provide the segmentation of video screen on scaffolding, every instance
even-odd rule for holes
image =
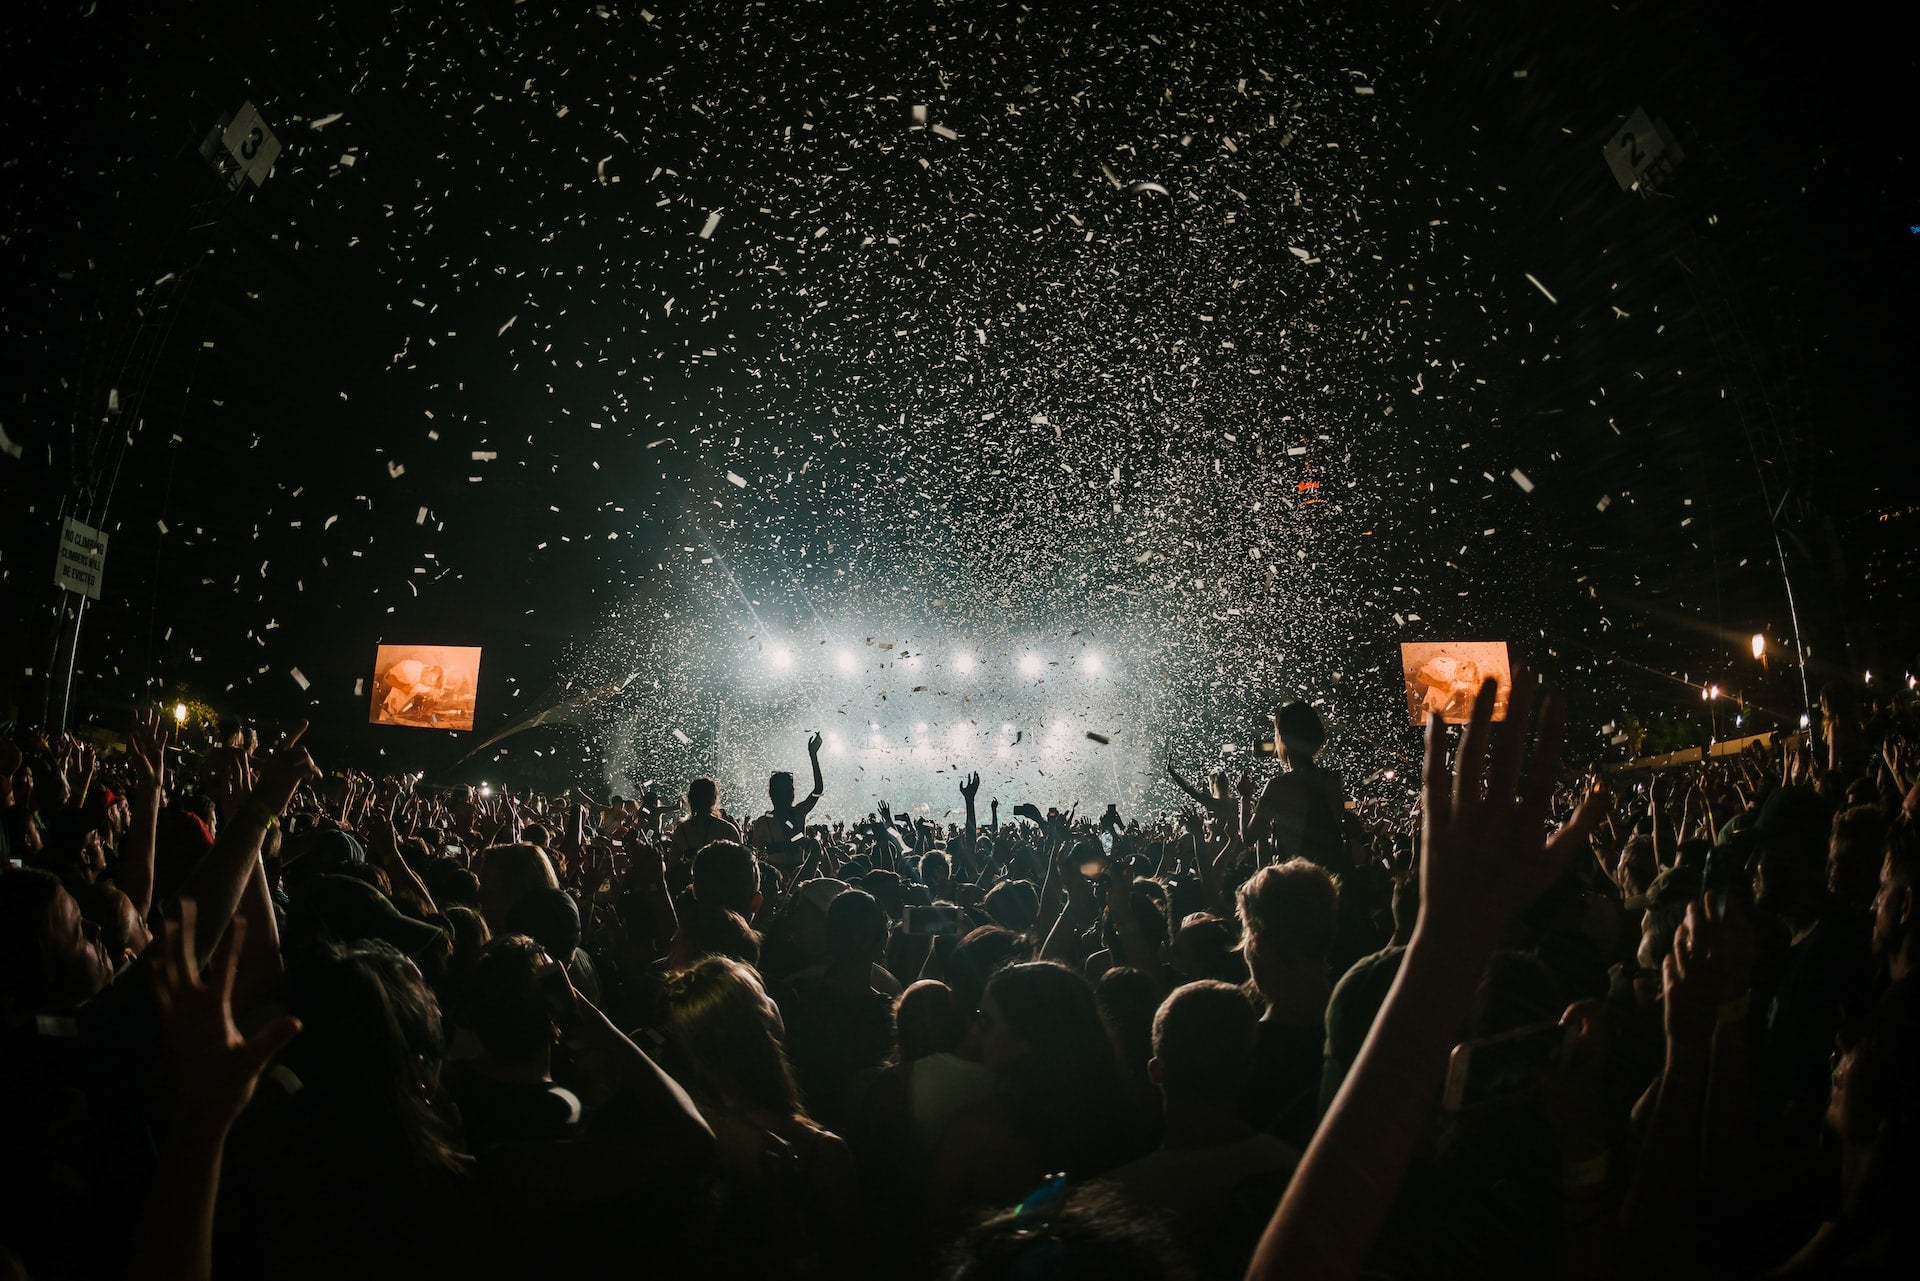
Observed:
[[[1402,658],[1409,723],[1417,727],[1425,724],[1429,713],[1438,713],[1446,724],[1463,724],[1469,721],[1475,699],[1483,681],[1492,677],[1497,683],[1494,720],[1504,719],[1512,687],[1512,674],[1506,642],[1419,642],[1402,644]]]
[[[454,731],[472,731],[482,647],[381,644],[376,653],[369,721],[375,724]]]

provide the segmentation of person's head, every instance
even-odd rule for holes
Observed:
[[[468,906],[455,904],[441,908],[453,948],[452,969],[459,970],[476,958],[483,947],[490,941],[491,935],[486,923],[477,910]]]
[[[920,880],[926,885],[937,890],[952,877],[952,864],[948,855],[941,851],[932,851],[921,858],[919,869]]]
[[[461,905],[478,910],[479,898],[479,878],[453,858],[435,856],[427,859],[424,865],[418,869],[419,876],[437,905],[444,910],[453,905]]]
[[[719,807],[720,795],[717,783],[711,777],[695,777],[688,785],[687,798],[690,815],[713,815]]]
[[[1016,933],[1023,933],[1032,929],[1038,914],[1038,893],[1032,882],[1024,879],[1005,882],[994,887],[985,897],[982,904],[989,918],[997,925]]]
[[[1334,938],[1339,889],[1330,873],[1316,863],[1299,858],[1261,868],[1241,886],[1236,899],[1245,953],[1255,984],[1270,995],[1304,970],[1313,970],[1324,976],[1325,963]]]
[[[1900,826],[1890,836],[1882,862],[1877,891],[1872,901],[1872,946],[1875,957],[1899,978],[1911,973],[1914,961],[1916,929],[1916,886],[1920,886],[1920,842],[1911,826]]]
[[[1074,1190],[1055,1204],[1047,1189],[1034,1193],[1019,1206],[981,1221],[951,1246],[942,1273],[944,1281],[1192,1281],[1197,1275],[1163,1223],[1141,1212],[1107,1185],[1096,1184]]]
[[[459,983],[459,1021],[475,1033],[489,1060],[506,1067],[547,1068],[555,1032],[551,1011],[536,975],[552,959],[539,942],[523,934],[507,934],[486,944]]]
[[[993,975],[1021,954],[1021,936],[1001,926],[982,926],[965,935],[949,957],[945,966],[947,982],[952,988],[964,1014],[970,1018],[978,1011],[986,986]]]
[[[1177,988],[1160,1006],[1153,1020],[1150,1077],[1170,1100],[1182,1098],[1236,1104],[1253,1076],[1258,1018],[1243,988],[1219,981],[1199,981]]]
[[[986,1066],[1006,1076],[1022,1065],[1055,1076],[1077,1064],[1112,1064],[1111,1053],[1090,985],[1074,971],[1052,962],[1028,962],[1008,966],[991,977],[978,1010],[983,1032],[983,1056]]]
[[[286,1062],[303,1086],[296,1097],[316,1120],[315,1135],[357,1155],[356,1166],[375,1178],[396,1178],[403,1169],[457,1169],[459,1164],[447,1123],[434,1104],[445,1054],[445,1037],[439,1006],[418,968],[391,945],[376,942],[325,946],[299,956],[288,973],[288,1004],[304,1027],[286,1051]]]
[[[536,888],[523,896],[505,918],[503,932],[528,936],[540,944],[552,958],[564,965],[570,964],[581,937],[581,924],[578,906],[566,891],[556,888]]]
[[[723,956],[757,968],[761,960],[762,938],[740,914],[729,909],[711,907],[696,900],[682,916],[667,957],[668,969],[685,969],[710,956]]]
[[[994,974],[981,1001],[978,1020],[983,1064],[1004,1078],[1010,1117],[1043,1166],[1082,1176],[1120,1157],[1118,1120],[1125,1107],[1121,1069],[1095,1002],[1093,990],[1078,973],[1050,961],[1011,965]]]
[[[775,771],[770,776],[768,790],[769,798],[776,810],[782,810],[792,807],[795,797],[795,781],[793,775],[786,771]]]
[[[1146,888],[1152,882],[1136,882],[1128,888],[1129,906],[1145,945],[1157,953],[1168,943],[1169,930],[1162,906]],[[1102,941],[1117,963],[1121,958],[1121,945],[1117,927],[1109,916],[1103,923]]]
[[[1629,839],[1621,855],[1617,878],[1624,894],[1630,897],[1645,894],[1659,873],[1656,842],[1649,834],[1638,834]]]
[[[1855,908],[1867,907],[1876,892],[1886,841],[1888,824],[1881,811],[1873,805],[1858,805],[1835,814],[1827,854],[1827,888],[1835,897]]]
[[[906,903],[905,888],[898,874],[886,869],[873,869],[859,874],[859,886],[877,900],[885,910],[890,921],[902,920]],[[845,876],[854,874],[843,869]]]
[[[703,904],[733,911],[750,920],[761,903],[759,863],[753,852],[744,845],[734,841],[715,841],[703,846],[695,853],[692,863],[692,893]]]
[[[127,895],[108,879],[91,882],[75,882],[68,887],[86,920],[97,926],[110,963],[116,973],[142,953],[152,940],[151,930]]]
[[[1187,980],[1210,979],[1236,983],[1248,981],[1249,973],[1244,958],[1236,948],[1235,925],[1224,917],[1201,912],[1189,915],[1183,920],[1170,948],[1169,962]]]
[[[0,872],[0,1016],[58,1013],[73,1009],[100,992],[112,978],[114,968],[98,926],[84,918],[75,900],[51,873],[35,869]]]
[[[545,825],[537,823],[531,823],[524,826],[521,831],[521,841],[526,844],[533,845],[545,849],[552,844],[551,836]]]
[[[889,927],[887,913],[873,897],[862,890],[849,888],[833,897],[825,915],[827,961],[830,968],[837,970],[862,970],[876,962],[884,955]]]
[[[778,1011],[753,970],[726,957],[709,957],[690,969],[671,974],[667,980],[667,1034],[675,1050],[676,1076],[695,1098],[711,1106],[735,1112],[761,1111],[804,1119],[794,1076],[780,1042],[785,1032]]]
[[[1755,868],[1753,886],[1756,906],[1792,922],[1809,921],[1816,913],[1826,891],[1826,852],[1819,844],[1796,833],[1792,835],[1775,835],[1770,833],[1762,837]]]
[[[1325,744],[1327,733],[1324,721],[1315,708],[1303,702],[1292,702],[1282,707],[1276,719],[1280,741],[1280,749],[1286,762],[1295,765],[1311,763]]]
[[[894,1008],[899,1061],[909,1063],[935,1053],[952,1051],[958,1048],[965,1034],[965,1015],[960,1009],[952,989],[938,980],[921,980],[909,986],[896,1001]]]
[[[558,879],[552,864],[544,850],[532,844],[521,843],[491,847],[481,852],[479,861],[480,907],[491,928],[504,931],[507,919],[523,897],[534,890],[544,888],[558,888]]]
[[[1830,738],[1837,734],[1844,736],[1859,728],[1862,696],[1860,687],[1850,680],[1836,679],[1822,686],[1818,696],[1819,712],[1826,734]]]

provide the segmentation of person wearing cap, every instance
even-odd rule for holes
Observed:
[[[294,897],[287,921],[286,951],[292,953],[323,943],[385,942],[409,958],[418,960],[446,937],[443,931],[434,925],[404,916],[377,887],[355,876],[327,873],[309,877]]]
[[[503,934],[523,934],[538,942],[550,956],[565,966],[574,987],[596,1005],[601,1001],[601,985],[597,970],[588,954],[580,946],[581,924],[578,906],[571,895],[564,890],[544,887],[528,892],[508,914]]]

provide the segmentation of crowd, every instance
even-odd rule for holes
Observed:
[[[1920,746],[1913,706],[1830,684],[1810,733],[1661,773],[1574,774],[1561,766],[1562,705],[1521,675],[1499,723],[1488,681],[1464,730],[1431,725],[1416,806],[1358,805],[1319,757],[1327,732],[1313,708],[1293,703],[1274,717],[1280,773],[1174,780],[1193,803],[1169,822],[980,800],[977,775],[961,783],[964,823],[940,824],[887,809],[833,823],[814,739],[810,793],[776,773],[763,812],[743,823],[704,777],[675,799],[497,794],[319,768],[294,729],[269,748],[237,732],[184,768],[158,716],[134,725],[109,761],[73,739],[19,734],[0,748],[0,1277],[938,1276],[967,1279],[1913,1275],[1920,1029],[1914,977]]]

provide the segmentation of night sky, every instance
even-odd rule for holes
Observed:
[[[1307,696],[1334,718],[1345,765],[1378,769],[1403,758],[1397,643],[1500,637],[1573,693],[1578,736],[1597,756],[1623,714],[1699,713],[1694,681],[1741,689],[1763,720],[1803,706],[1787,661],[1757,676],[1747,637],[1792,643],[1774,532],[1785,549],[1816,682],[1846,664],[1897,680],[1916,666],[1915,436],[1907,386],[1920,223],[1911,150],[1913,51],[1894,31],[1747,6],[1573,5],[585,4],[23,6],[9,22],[0,423],[8,438],[0,556],[12,701],[37,717],[55,631],[51,564],[60,515],[103,512],[113,544],[80,649],[77,718],[119,724],[134,699],[188,694],[266,725],[312,717],[318,754],[451,770],[482,738],[565,691],[635,678],[580,726],[534,730],[458,771],[583,769],[591,778],[804,764],[789,729],[859,722],[884,688],[902,720],[975,716],[940,665],[953,648],[1115,656],[1108,687],[1054,683],[1037,697],[1106,733],[1128,772],[1173,747],[1198,768],[1278,702]],[[380,640],[485,646],[477,735],[368,728],[356,689]],[[231,193],[198,152],[207,129],[251,99],[286,148],[264,187]],[[1664,120],[1685,156],[1653,194],[1620,191],[1601,146],[1635,107]],[[853,645],[862,678],[839,688],[809,667]],[[797,673],[769,680],[767,646],[791,646]],[[925,681],[894,664],[925,646]]]

